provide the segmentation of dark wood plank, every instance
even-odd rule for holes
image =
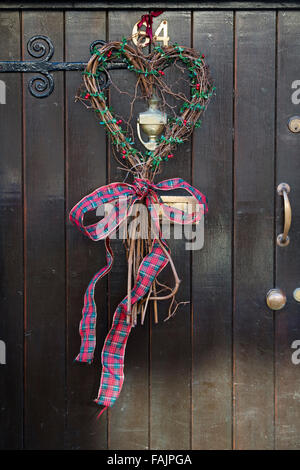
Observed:
[[[111,410],[109,449],[148,449],[148,332],[147,324],[132,329],[126,348],[125,363],[125,379],[122,391],[118,400]],[[112,243],[115,255],[115,260],[109,283],[110,297],[110,315],[111,319],[118,304],[126,294],[127,272],[127,265],[124,248],[121,240],[117,240]],[[130,11],[109,12],[108,19],[108,34],[109,40],[120,40],[124,37],[131,36],[133,26],[145,12]],[[129,100],[127,96],[119,93],[111,86],[110,93],[110,103],[114,111],[125,118],[129,116]],[[120,89],[128,92],[133,93],[136,82],[136,76],[132,72],[122,70],[114,72],[112,78]],[[113,158],[112,152],[109,153],[109,181],[123,181],[127,173],[117,169],[117,165]],[[143,109],[144,103],[138,102],[134,112],[138,112]]]
[[[266,292],[273,286],[274,163],[275,75],[275,12],[236,12],[235,48],[236,50],[235,95],[235,202],[234,293],[235,297],[233,326],[234,330],[234,449],[272,449],[274,441],[273,425],[274,419],[274,393],[273,314],[267,307],[265,301]]]
[[[0,242],[1,252],[0,263],[1,267],[0,296],[0,340],[5,343],[6,353],[6,364],[0,364],[0,401],[1,405],[0,418],[0,449],[17,449],[22,448],[23,442],[23,299],[23,246],[22,185],[22,113],[21,74],[0,75],[5,85],[6,95],[5,103],[0,104],[0,139],[1,143],[0,170],[0,208]],[[15,12],[0,12],[0,60],[20,60],[20,27],[19,14]]]
[[[164,322],[168,314],[169,301],[161,301],[158,306],[159,312],[159,323],[155,324],[152,320],[151,343],[151,359],[150,392],[151,396],[150,435],[152,449],[190,449],[191,402],[190,398],[191,388],[191,304],[180,306],[174,318]],[[171,239],[167,241],[171,249],[172,257],[180,279],[182,280],[179,291],[176,297],[178,301],[190,301],[190,291],[191,251],[185,251],[185,240],[175,240],[171,233]],[[165,18],[168,22],[168,34],[170,38],[170,43],[177,42],[181,45],[191,47],[191,13],[187,11],[178,12],[168,11],[154,21],[154,31]],[[156,182],[173,177],[180,177],[191,183],[191,140],[175,149],[175,157],[163,166],[162,171],[156,178]],[[181,83],[175,84],[180,76],[176,70],[168,70],[165,75],[171,86],[188,94],[189,90]],[[160,277],[161,281],[169,285],[173,283],[173,277],[171,271],[168,266]],[[176,226],[181,230],[181,226]]]
[[[31,449],[59,449],[63,447],[64,439],[65,404],[65,218],[64,195],[64,123],[63,74],[55,74],[55,89],[52,95],[43,101],[31,96],[27,89],[28,76],[25,77],[25,108],[24,112],[25,154],[25,204],[26,316],[26,360],[25,383],[25,447]],[[42,34],[50,37],[55,45],[54,60],[63,60],[63,12],[50,12],[46,15],[42,12],[23,12],[23,46],[26,60],[28,56],[26,48],[27,41],[35,34]]]
[[[136,0],[130,2],[95,2],[76,2],[76,9],[81,10],[96,10],[103,9],[126,10],[134,7],[138,10],[147,9],[151,10],[155,7],[162,9],[182,10],[186,9],[203,10],[230,10],[234,8],[237,10],[266,9],[274,10],[299,9],[299,3],[290,1],[280,2],[262,1],[258,2],[248,1],[215,1],[205,2],[193,1],[179,2],[175,1],[155,2],[140,2]],[[0,2],[0,7],[4,9],[24,9],[22,10],[32,9],[59,10],[64,9],[68,10],[74,8],[74,2],[32,2],[26,0],[22,2]]]
[[[289,13],[285,12],[278,15],[278,42],[277,111],[277,166],[276,185],[282,182],[288,183],[291,187],[290,199],[293,215],[289,246],[282,248],[277,246],[276,285],[284,290],[288,299],[286,307],[281,311],[276,312],[276,366],[275,411],[275,444],[277,449],[300,449],[300,409],[299,405],[300,391],[300,366],[292,362],[292,355],[295,351],[292,347],[292,343],[300,338],[299,304],[293,298],[293,290],[300,286],[299,279],[300,255],[299,249],[300,239],[300,168],[299,155],[300,145],[299,134],[292,134],[287,127],[288,118],[299,113],[299,104],[293,103],[292,98],[292,83],[299,78],[300,18],[300,12]],[[276,235],[283,232],[283,202],[281,197],[276,196],[277,216]]]
[[[193,185],[207,195],[209,203],[209,212],[206,218],[204,241],[204,246],[202,250],[193,251],[193,374],[193,449],[230,449],[232,445],[232,255],[231,251],[232,239],[232,119],[233,111],[232,100],[233,78],[233,12],[195,12],[193,34],[195,48],[205,54],[217,91],[206,112],[201,129],[196,131],[194,135],[193,176]]]
[[[100,409],[93,401],[97,394],[100,381],[101,365],[100,353],[107,330],[107,278],[99,281],[95,295],[98,314],[97,325],[97,344],[93,365],[81,364],[74,361],[80,349],[80,339],[78,328],[82,310],[84,293],[91,278],[106,263],[104,243],[94,243],[86,238],[67,221],[67,377],[68,399],[67,430],[67,447],[75,449],[105,449],[107,445],[107,414],[96,420]],[[79,102],[74,102],[74,97],[81,83],[82,77],[80,73],[68,72],[66,76],[66,161],[67,174],[66,195],[67,212],[85,195],[106,183],[106,139],[104,131],[99,125],[93,112],[88,110]],[[89,46],[95,39],[106,39],[106,12],[82,12],[72,11],[65,14],[65,48],[67,61],[86,61],[90,58]]]

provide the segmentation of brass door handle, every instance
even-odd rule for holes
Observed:
[[[281,310],[286,304],[287,299],[285,294],[281,289],[277,288],[274,288],[269,290],[266,296],[266,302],[268,306],[271,310]]]
[[[283,247],[288,245],[290,241],[288,234],[291,226],[292,216],[291,206],[289,201],[288,194],[290,191],[290,186],[286,183],[282,183],[278,185],[277,189],[277,193],[282,196],[283,196],[284,202],[284,229],[283,233],[279,234],[277,237],[277,245]]]

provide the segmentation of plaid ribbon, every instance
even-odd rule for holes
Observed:
[[[190,224],[198,221],[207,210],[207,204],[205,196],[196,189],[180,178],[165,180],[156,185],[145,179],[135,178],[133,184],[121,183],[113,183],[99,188],[85,197],[74,206],[70,213],[70,220],[76,226],[87,236],[94,241],[105,239],[107,264],[95,274],[88,286],[84,296],[84,303],[79,330],[81,338],[80,352],[76,358],[77,361],[91,363],[93,359],[96,342],[96,322],[97,312],[94,297],[96,282],[110,271],[113,263],[113,255],[109,241],[109,237],[131,213],[135,203],[143,199],[155,224],[157,236],[153,241],[151,252],[144,257],[139,268],[137,278],[131,293],[131,306],[146,295],[155,279],[168,262],[168,258],[161,245],[169,252],[166,242],[162,239],[156,207],[158,204],[167,218],[176,223]],[[111,328],[106,338],[102,352],[102,372],[99,391],[95,402],[100,405],[112,406],[120,394],[124,379],[124,360],[125,350],[131,327],[126,320],[128,300],[126,296],[120,303],[115,311]],[[178,209],[164,205],[158,191],[169,191],[175,189],[183,189],[189,192],[195,199],[198,205],[198,211],[188,214]],[[84,215],[107,203],[113,203],[113,209],[97,223],[89,225],[84,225]]]

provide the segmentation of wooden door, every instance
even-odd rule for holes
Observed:
[[[205,220],[205,241],[203,249],[187,253],[181,240],[172,240],[171,246],[182,282],[178,300],[190,300],[171,321],[163,322],[166,305],[159,306],[159,325],[150,321],[131,332],[126,355],[124,388],[115,406],[97,420],[98,408],[92,403],[99,384],[101,348],[116,306],[125,292],[126,263],[121,242],[113,243],[117,262],[108,278],[98,285],[96,295],[98,318],[96,359],[91,366],[73,363],[80,345],[78,330],[84,291],[93,274],[105,263],[104,245],[86,240],[68,223],[68,212],[78,200],[97,187],[123,177],[112,161],[109,143],[94,117],[73,99],[82,78],[79,71],[54,72],[55,88],[49,98],[37,99],[28,92],[29,74],[9,73],[0,75],[6,94],[5,104],[0,101],[1,255],[0,340],[7,357],[0,365],[0,447],[6,449],[300,449],[300,368],[297,352],[300,342],[300,306],[293,297],[294,288],[300,287],[300,134],[291,132],[287,125],[289,118],[300,113],[297,92],[299,85],[300,11],[292,4],[284,9],[269,3],[256,10],[236,2],[223,8],[214,3],[202,7],[198,2],[188,2],[169,10],[166,2],[164,15],[154,20],[154,29],[163,18],[168,20],[170,41],[200,49],[206,55],[217,90],[203,121],[191,140],[176,152],[176,158],[164,170],[162,177],[182,177],[208,195],[209,213]],[[50,37],[56,47],[52,61],[85,62],[89,57],[89,45],[96,39],[112,40],[131,35],[133,26],[149,8],[118,3],[78,3],[75,11],[68,2],[60,7],[23,3],[8,7],[3,1],[0,5],[0,60],[29,60],[26,43],[33,35],[40,34]],[[283,181],[292,187],[289,196],[293,213],[289,246],[277,247],[276,238],[283,228],[283,204],[275,189]],[[286,306],[280,311],[271,311],[266,304],[266,294],[271,287],[280,287],[287,296]],[[125,103],[112,88],[109,101],[121,114],[127,112]],[[132,77],[126,70],[114,72],[125,88],[131,85]]]

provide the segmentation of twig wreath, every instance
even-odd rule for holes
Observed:
[[[200,117],[206,108],[214,90],[210,80],[208,68],[204,61],[205,57],[193,49],[182,47],[176,44],[165,47],[156,46],[151,54],[145,55],[142,49],[128,44],[128,40],[124,38],[121,42],[114,41],[106,44],[99,49],[95,49],[84,73],[84,79],[85,91],[77,97],[82,100],[89,100],[91,106],[101,118],[100,124],[105,125],[111,137],[112,143],[116,148],[117,158],[120,164],[129,168],[140,177],[148,177],[152,182],[161,162],[173,157],[174,148],[188,139],[194,128],[201,125]],[[121,58],[127,64],[127,68],[137,74],[136,88],[140,86],[143,98],[149,99],[153,94],[154,90],[160,94],[164,106],[166,106],[166,95],[172,96],[183,102],[178,116],[169,117],[165,132],[159,139],[158,145],[155,151],[148,151],[144,153],[135,149],[132,137],[128,137],[128,129],[123,128],[124,123],[122,119],[117,120],[112,111],[107,105],[107,97],[98,78],[105,72],[111,80],[106,66]],[[165,74],[164,70],[172,64],[186,67],[189,72],[190,83],[190,97],[185,96],[182,92],[175,94],[170,87],[164,80]]]
[[[173,158],[175,147],[188,139],[194,129],[201,125],[200,118],[214,92],[204,54],[175,44],[164,47],[156,46],[150,54],[145,55],[141,47],[132,45],[129,38],[121,41],[113,41],[94,48],[93,53],[83,74],[83,86],[76,97],[88,107],[93,109],[101,125],[105,126],[113,145],[114,155],[122,169],[132,176],[133,183],[117,182],[97,189],[77,203],[70,213],[70,220],[89,238],[96,241],[104,239],[106,246],[107,265],[95,274],[85,293],[82,317],[80,324],[81,346],[77,361],[92,362],[96,340],[95,329],[97,312],[94,300],[94,292],[97,281],[111,270],[113,255],[109,241],[111,235],[132,215],[135,204],[140,203],[147,213],[139,221],[139,230],[137,219],[139,214],[135,214],[132,227],[125,240],[128,264],[127,296],[118,305],[102,351],[102,372],[99,392],[95,402],[106,407],[113,405],[121,390],[124,378],[124,357],[126,344],[131,328],[137,324],[138,314],[142,324],[150,301],[154,302],[154,321],[158,321],[157,300],[171,299],[168,318],[173,316],[178,307],[175,298],[180,282],[168,245],[162,237],[157,206],[171,222],[183,224],[198,222],[207,208],[205,196],[182,179],[176,178],[154,183],[155,176],[160,172],[161,163]],[[142,151],[135,147],[135,139],[132,125],[133,105],[140,89],[142,99],[149,100],[157,94],[162,108],[171,110],[162,135],[158,136],[154,150]],[[130,71],[135,72],[137,79],[128,121],[115,115],[108,103],[107,84],[113,84],[107,65],[122,60]],[[158,192],[184,188],[195,199],[197,211],[190,214],[164,204]],[[165,71],[170,65],[176,67],[184,76],[184,71],[188,71],[188,80],[184,80],[190,89],[187,97],[182,91],[175,92],[165,79]],[[84,215],[109,202],[113,204],[113,210],[96,224],[84,225]],[[175,285],[171,287],[161,283],[157,277],[168,263],[173,271]],[[179,112],[168,104],[168,98],[180,103]],[[144,230],[147,235],[144,239],[137,234]]]

